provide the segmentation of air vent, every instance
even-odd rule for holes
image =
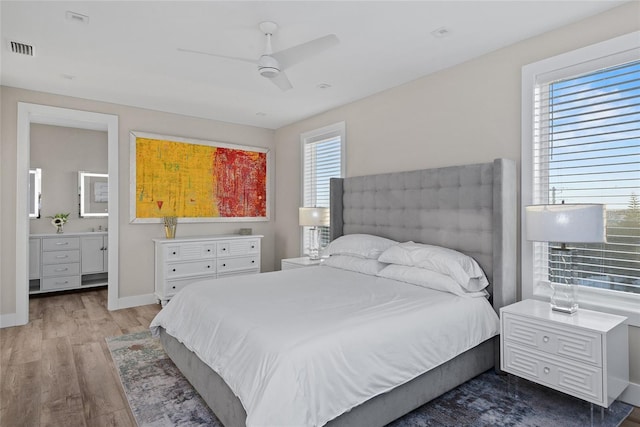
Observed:
[[[20,54],[30,56],[34,56],[34,49],[32,45],[30,45],[23,43],[14,41],[10,41],[10,48],[11,52],[18,54]]]

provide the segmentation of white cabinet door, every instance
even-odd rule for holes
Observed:
[[[105,261],[106,257],[106,243],[107,237],[102,235],[96,236],[83,236],[81,244],[81,270],[82,274],[86,274],[101,273],[106,271],[106,265]]]
[[[29,280],[36,280],[40,278],[40,270],[41,242],[41,238],[29,238]]]

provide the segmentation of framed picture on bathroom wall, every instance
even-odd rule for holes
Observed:
[[[270,217],[270,189],[271,159],[270,150],[266,148],[132,131],[130,135],[130,221],[134,223],[160,223],[163,217],[176,216],[180,222],[223,222],[246,221],[268,221]]]

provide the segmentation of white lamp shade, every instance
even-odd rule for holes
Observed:
[[[565,243],[599,243],[606,242],[606,217],[605,204],[555,204],[553,205],[534,205],[525,207],[526,217],[526,240]]]
[[[299,210],[299,226],[327,226],[330,224],[329,217],[329,208],[321,207],[300,207]]]

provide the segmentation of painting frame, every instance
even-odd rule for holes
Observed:
[[[165,215],[169,217],[170,213],[156,217],[138,216],[139,198],[137,182],[137,170],[145,165],[138,165],[138,140],[155,140],[172,144],[188,144],[210,147],[217,149],[237,150],[246,152],[259,154],[266,159],[266,170],[264,174],[264,191],[265,195],[264,210],[264,215],[254,216],[184,216],[176,215],[181,223],[226,222],[261,222],[270,221],[271,215],[272,193],[272,156],[269,148],[208,140],[167,135],[138,131],[130,131],[130,189],[129,193],[130,209],[130,223],[162,223]],[[194,173],[211,173],[211,171],[201,171],[195,170]]]

